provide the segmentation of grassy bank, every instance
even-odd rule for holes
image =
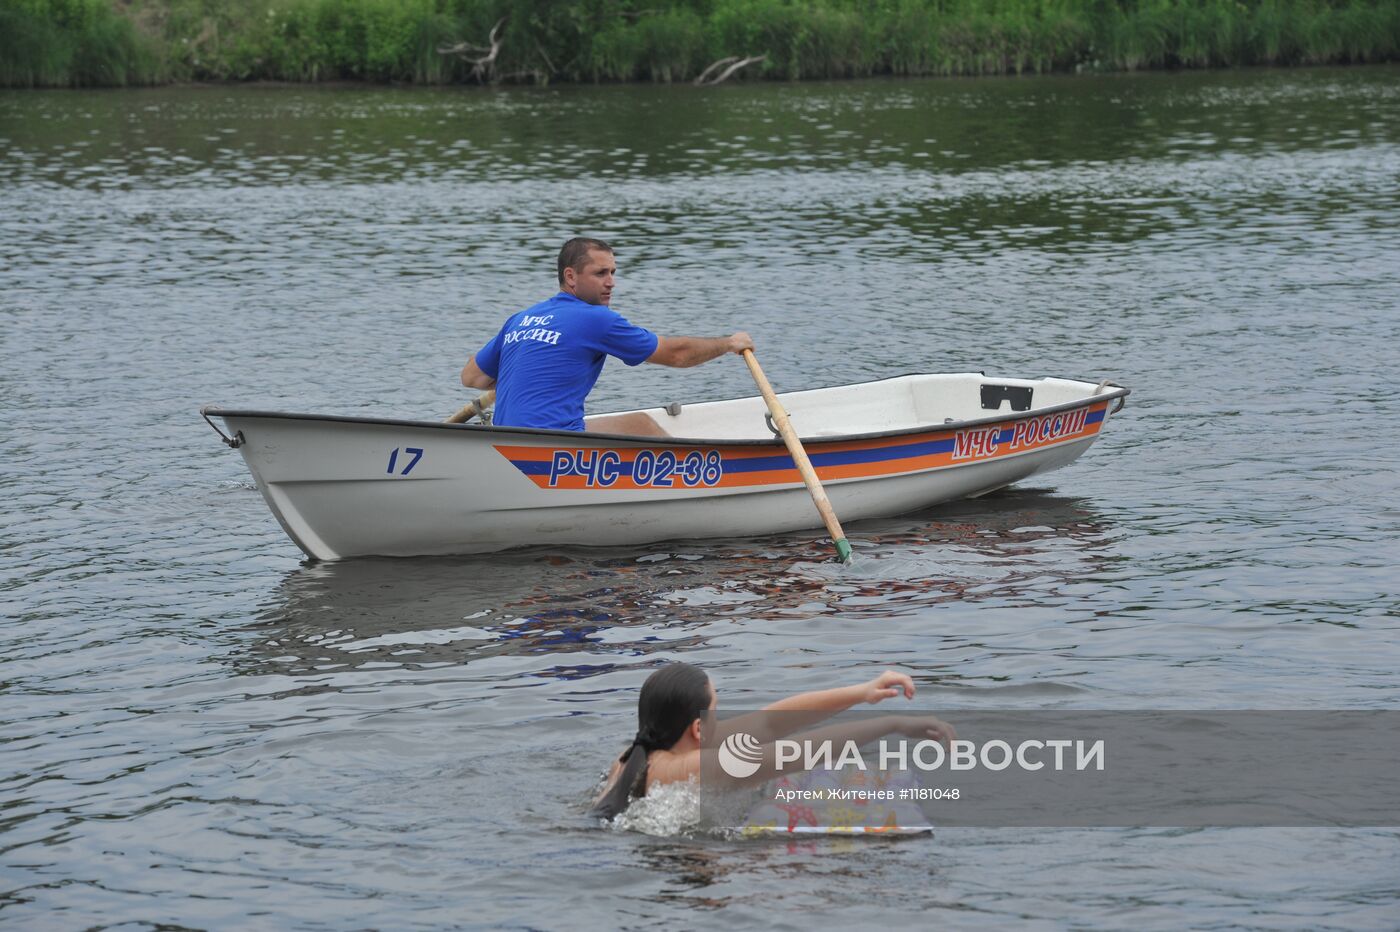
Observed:
[[[1400,58],[1400,4],[1392,0],[803,0],[230,0],[0,0],[0,86],[124,85],[199,80],[351,80],[419,82],[687,81],[724,56],[767,56],[741,73],[744,78],[798,79],[879,75],[942,75],[1386,61]],[[479,47],[456,56],[439,54],[439,48],[463,42]],[[499,22],[497,56],[483,65],[493,27]]]

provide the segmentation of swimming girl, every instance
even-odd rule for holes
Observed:
[[[638,704],[639,729],[630,747],[614,762],[602,792],[588,814],[609,820],[627,808],[633,796],[643,796],[658,786],[697,778],[701,768],[702,729],[707,714],[717,710],[717,694],[704,671],[687,663],[671,663],[652,673],[641,687]],[[763,744],[763,761],[758,771],[748,779],[734,781],[737,786],[761,783],[778,774],[773,741],[862,703],[874,704],[899,695],[912,700],[916,689],[909,675],[888,670],[866,683],[790,696],[755,713],[717,723],[722,735],[739,731],[752,735]],[[811,742],[854,740],[858,746],[893,732],[947,743],[955,737],[954,728],[930,714],[887,716],[831,726],[802,736]],[[769,712],[789,713],[770,717]]]

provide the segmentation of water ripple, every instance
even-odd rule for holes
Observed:
[[[658,664],[682,658],[704,665],[730,709],[903,667],[936,708],[1386,708],[1396,704],[1400,506],[1394,347],[1400,343],[1400,85],[1392,68],[1039,79],[684,88],[452,89],[222,88],[0,94],[0,391],[9,411],[0,442],[0,676],[13,711],[0,723],[4,916],[18,926],[540,926],[567,897],[571,925],[712,924],[906,923],[912,910],[952,925],[1389,927],[1396,900],[1393,830],[943,831],[930,843],[867,846],[829,840],[788,846],[596,832],[580,816],[593,780],[634,729],[635,687]],[[462,403],[455,373],[503,317],[550,291],[556,242],[579,230],[615,239],[622,271],[617,307],[662,332],[753,331],[770,378],[784,390],[927,370],[1115,378],[1135,388],[1127,409],[1086,458],[1035,485],[896,519],[852,524],[857,564],[837,567],[818,534],[653,545],[641,550],[535,550],[476,557],[302,565],[244,470],[195,413],[199,403],[413,417],[441,417]],[[598,410],[753,393],[744,368],[719,362],[690,371],[608,368],[594,396]]]

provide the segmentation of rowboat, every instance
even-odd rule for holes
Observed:
[[[312,559],[478,553],[535,545],[627,545],[686,538],[755,536],[820,527],[822,522],[760,396],[638,409],[668,434],[661,438],[413,420],[257,411],[205,406],[200,413],[242,455],[263,497],[289,537]],[[842,521],[897,515],[951,500],[981,495],[1073,462],[1089,448],[1130,391],[1115,383],[1049,378],[1026,380],[963,374],[920,374],[777,395]]]

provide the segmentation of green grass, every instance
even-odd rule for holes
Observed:
[[[0,0],[0,86],[19,87],[52,86],[117,86],[135,83],[153,83],[164,79],[157,44],[139,34],[132,20],[119,14],[108,0]]]
[[[494,22],[506,16],[501,49],[491,80],[532,82],[681,81],[692,79],[709,63],[724,56],[767,55],[743,77],[793,80],[874,75],[942,75],[1369,62],[1400,59],[1400,4],[1392,0],[572,0],[0,0],[0,86],[114,85],[196,80],[348,80],[436,84],[474,81],[470,62],[437,53],[438,46],[461,40],[483,45]]]

